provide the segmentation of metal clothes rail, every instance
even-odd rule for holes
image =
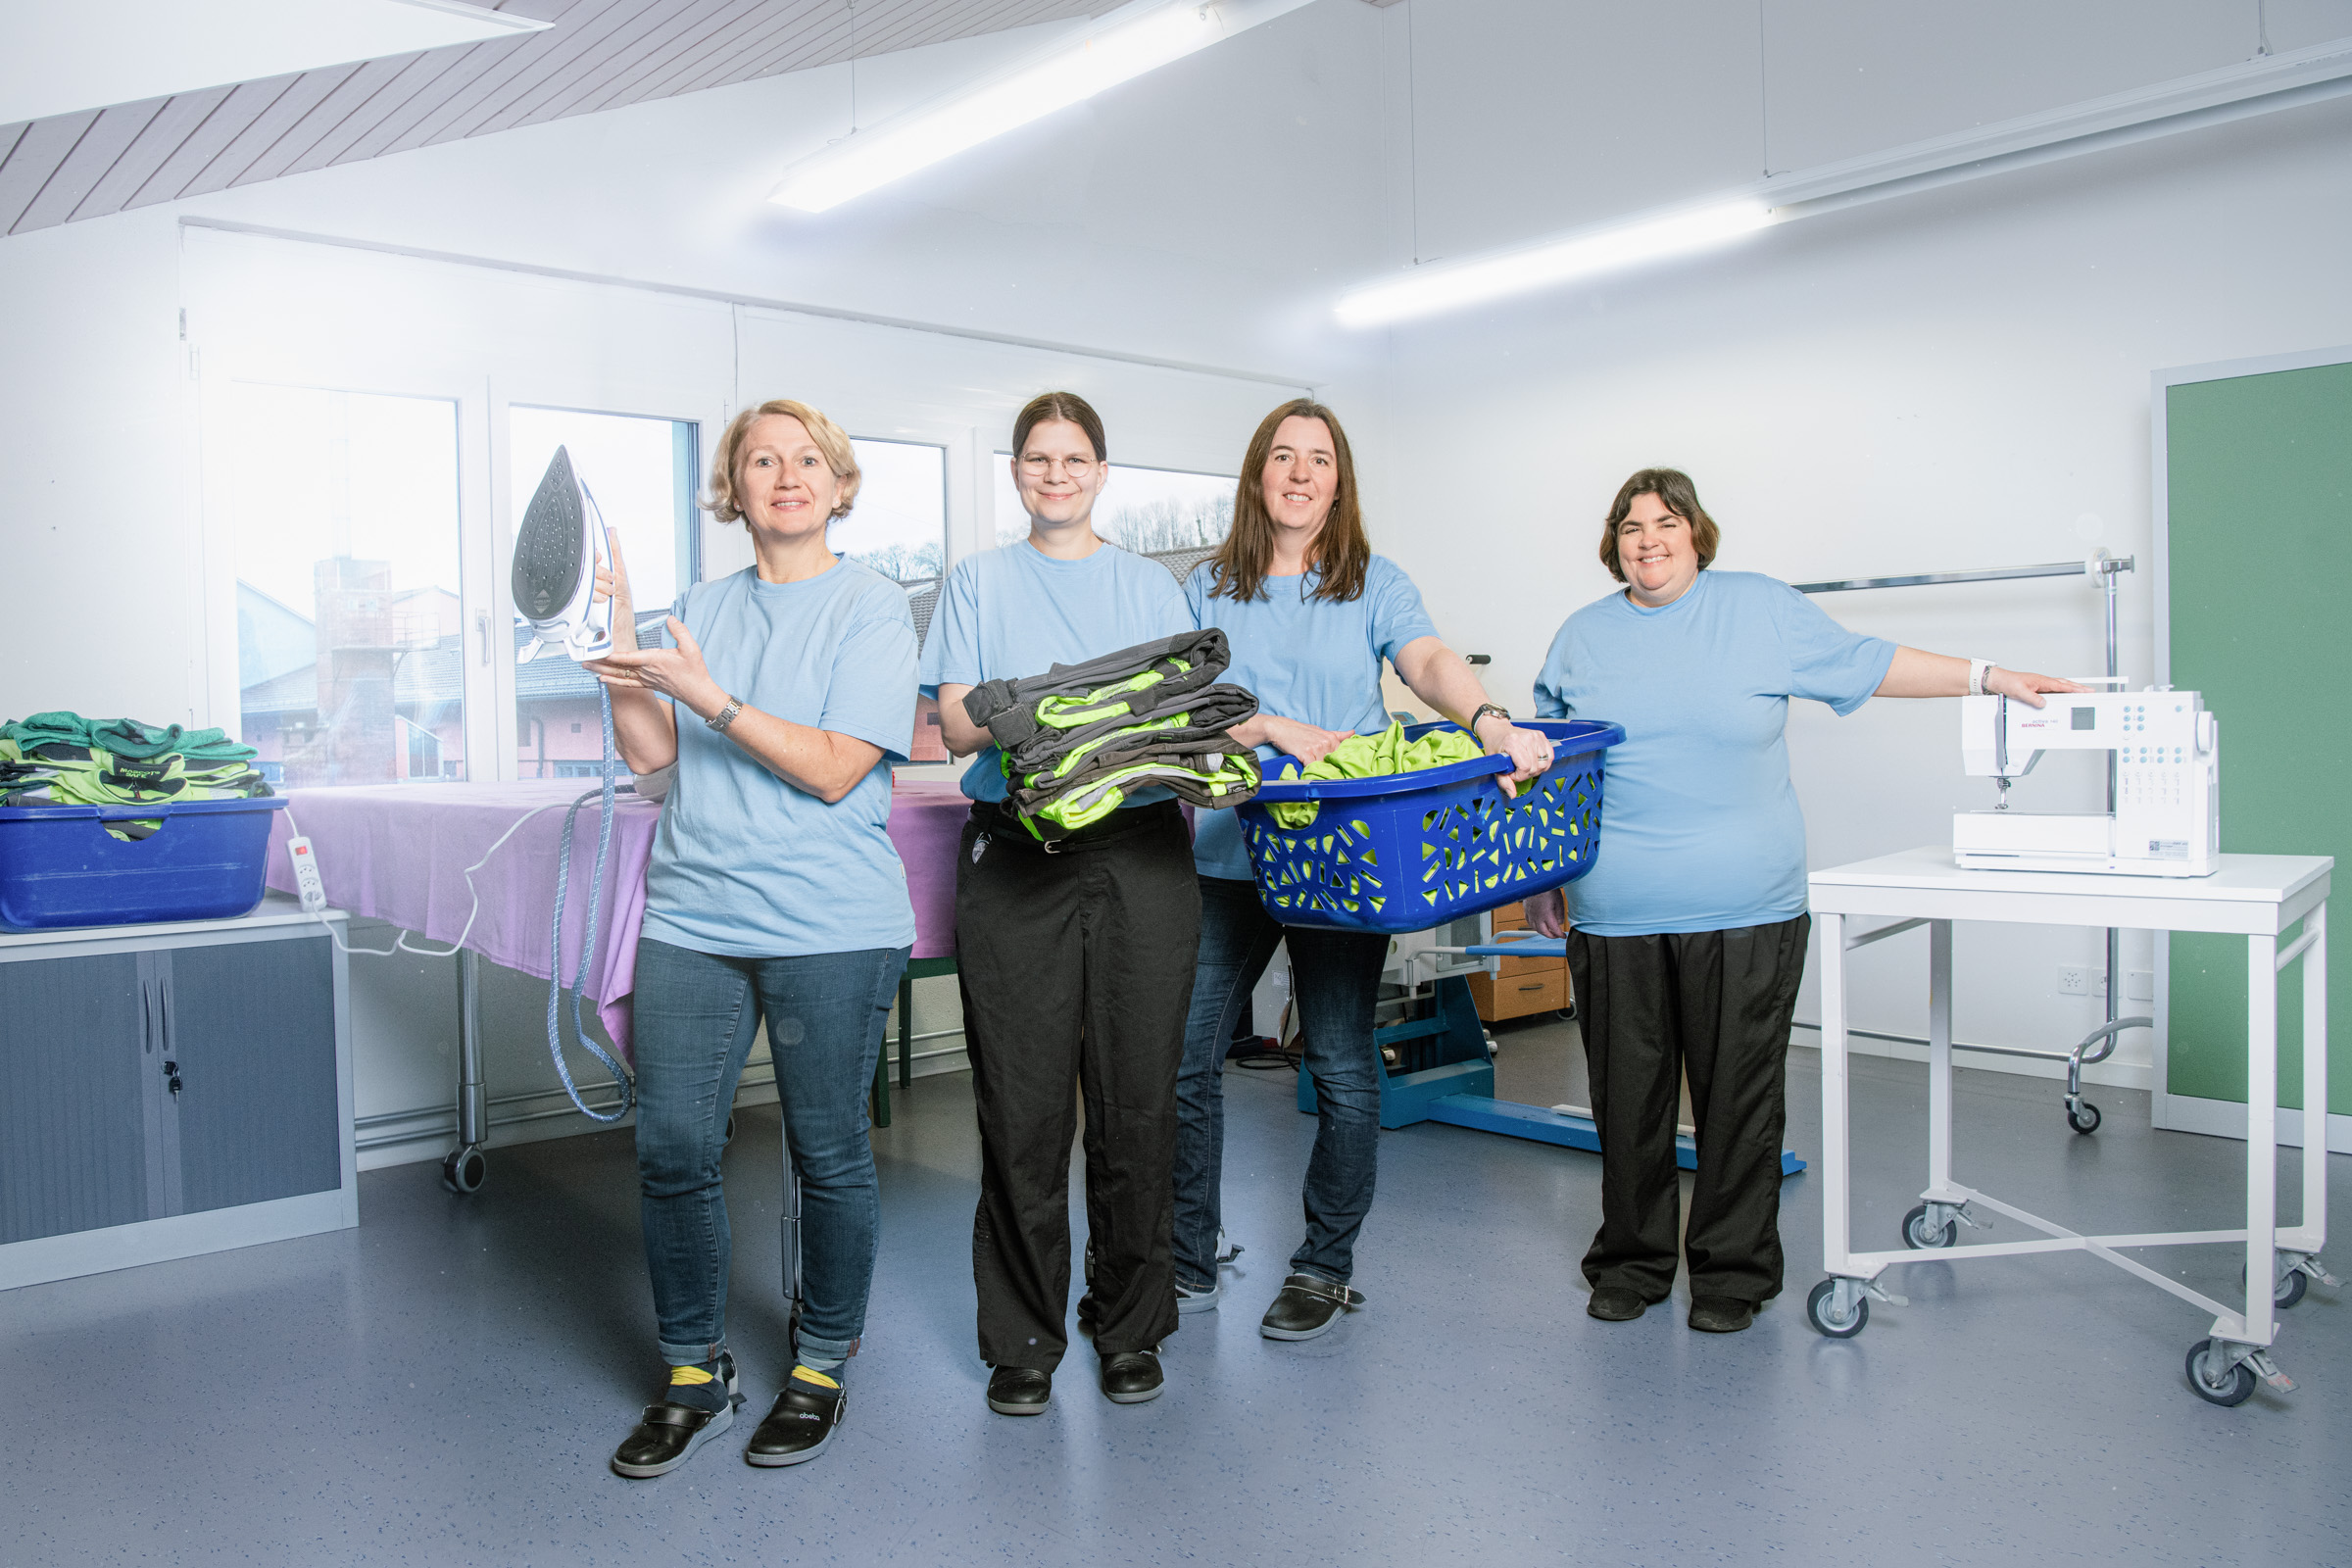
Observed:
[[[1829,580],[1792,585],[1806,594],[2072,576],[2091,576],[2102,593],[2105,673],[2110,682],[2119,679],[2118,576],[2135,569],[2135,557],[2113,557],[2101,548],[2083,560],[2009,567]],[[2070,1125],[2079,1133],[2094,1132],[2101,1118],[2097,1107],[2082,1099],[2082,1068],[2111,1056],[2123,1029],[2153,1026],[2153,1017],[2122,1015],[2121,930],[2112,927],[2105,930],[2104,1022],[2066,1052],[2050,1052],[2022,1048],[1970,1047],[1994,1054],[2065,1062],[2068,1067],[2067,1112]],[[2107,759],[2107,809],[2112,817],[2118,803],[2118,757],[2111,751]]]

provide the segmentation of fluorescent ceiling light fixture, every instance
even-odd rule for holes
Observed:
[[[1479,260],[1421,269],[1403,278],[1362,288],[1344,296],[1336,309],[1340,321],[1349,327],[1370,327],[1460,308],[1658,259],[1707,249],[1755,231],[1773,221],[1772,210],[1760,201],[1736,201]]]
[[[512,37],[548,27],[547,23],[447,0],[0,0],[0,123],[31,120],[458,44]]]
[[[856,133],[795,166],[768,198],[776,204],[819,213],[1306,4],[1299,0],[1139,0],[1102,18],[1074,42],[1059,42],[1043,58],[1034,58],[926,106]]]

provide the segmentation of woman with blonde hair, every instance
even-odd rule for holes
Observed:
[[[1352,736],[1386,729],[1381,668],[1386,662],[1421,700],[1476,735],[1489,753],[1510,757],[1516,780],[1535,776],[1551,763],[1551,744],[1491,702],[1464,661],[1440,639],[1413,583],[1392,561],[1372,553],[1364,531],[1350,449],[1337,416],[1311,399],[1298,399],[1269,412],[1252,436],[1242,465],[1232,529],[1215,558],[1194,569],[1186,593],[1198,625],[1224,629],[1233,651],[1228,678],[1257,694],[1260,713],[1230,732],[1265,759],[1285,753],[1310,764]],[[1350,1288],[1355,1241],[1373,1200],[1381,1067],[1373,1040],[1373,1013],[1388,937],[1279,924],[1260,904],[1239,823],[1229,811],[1201,815],[1193,851],[1201,888],[1201,934],[1179,1078],[1174,1249],[1180,1312],[1205,1311],[1218,1304],[1223,1058],[1237,1019],[1279,944],[1287,944],[1304,1043],[1304,1068],[1315,1080],[1319,1123],[1303,1185],[1305,1235],[1259,1328],[1268,1339],[1304,1340],[1324,1333],[1364,1298]]]
[[[912,738],[916,640],[904,591],[875,571],[832,554],[827,527],[850,514],[860,479],[850,438],[830,419],[801,402],[773,400],[738,414],[718,444],[707,509],[750,530],[756,564],[686,591],[666,625],[673,647],[617,649],[589,667],[611,690],[618,750],[638,775],[676,764],[646,877],[647,905],[635,969],[634,1031],[641,1210],[666,1385],[611,1460],[615,1472],[635,1479],[665,1474],[729,1426],[742,1395],[723,1328],[730,1247],[721,1172],[726,1120],[758,1024],[764,1018],[789,1151],[802,1178],[803,1310],[795,1364],[744,1455],[755,1466],[812,1460],[828,1446],[846,1411],[845,1361],[858,1350],[876,1250],[878,1200],[864,1102],[889,1010],[915,933],[903,866],[887,834],[892,760],[906,760]],[[617,543],[609,590],[617,643],[634,624]]]

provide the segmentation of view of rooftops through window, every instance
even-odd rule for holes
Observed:
[[[466,778],[463,691],[430,667],[462,638],[457,405],[450,401],[239,383],[226,394],[224,428],[206,430],[208,444],[224,463],[234,529],[241,739],[260,750],[256,765],[278,787]]]

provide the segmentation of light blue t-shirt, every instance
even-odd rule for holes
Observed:
[[[934,612],[921,660],[921,693],[935,699],[942,684],[977,685],[992,679],[1019,679],[1047,674],[1056,664],[1073,664],[1195,629],[1182,591],[1164,565],[1105,543],[1081,561],[1051,559],[1024,540],[960,561],[951,572]],[[992,744],[978,754],[962,777],[962,792],[974,801],[1002,801],[1008,794],[999,749]],[[1162,787],[1136,792],[1129,808],[1173,798]]]
[[[871,743],[886,754],[841,801],[831,805],[778,778],[734,742],[677,709],[678,763],[648,866],[644,933],[681,948],[733,956],[784,956],[909,946],[916,935],[904,866],[888,834],[892,760],[906,760],[912,741],[916,640],[903,588],[859,564],[845,559],[815,577],[787,585],[762,582],[752,568],[688,589],[677,612],[701,648],[713,680],[749,709]]]
[[[1256,599],[1245,604],[1228,597],[1211,598],[1215,566],[1204,562],[1191,575],[1184,591],[1197,626],[1224,629],[1233,657],[1225,679],[1252,691],[1262,712],[1333,730],[1378,733],[1389,726],[1381,692],[1382,665],[1418,637],[1437,635],[1415,585],[1391,560],[1376,555],[1369,561],[1362,593],[1350,602],[1313,599],[1319,572],[1265,578]],[[1220,809],[1196,815],[1196,865],[1201,875],[1249,881],[1253,872],[1236,812]],[[1274,747],[1258,748],[1261,762],[1278,754]]]
[[[1817,699],[1843,716],[1860,707],[1886,678],[1896,645],[1848,632],[1793,587],[1760,574],[1704,570],[1685,595],[1659,610],[1642,609],[1621,591],[1570,614],[1552,643],[1535,689],[1538,715],[1607,720],[1624,726],[1628,739],[1606,753],[1601,851],[1593,870],[1565,888],[1573,923],[1595,936],[1622,936],[1733,929],[1792,919],[1807,909],[1804,822],[1788,770],[1784,733],[1789,697]]]

